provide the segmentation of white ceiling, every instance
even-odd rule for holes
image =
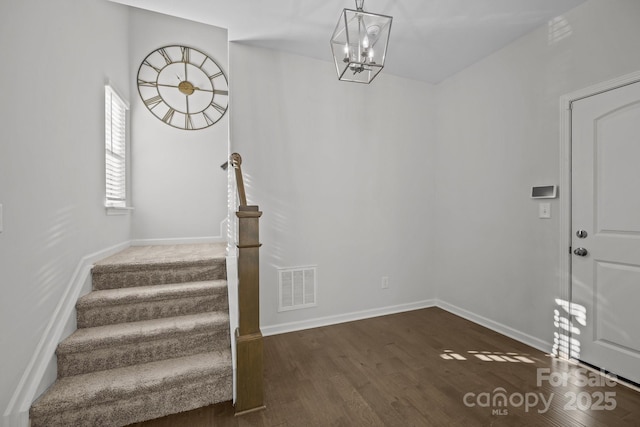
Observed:
[[[393,19],[386,64],[382,72],[432,83],[437,83],[501,48],[535,28],[545,25],[551,19],[586,1],[584,0],[365,0],[364,11],[390,15]],[[229,41],[239,41],[332,62],[329,40],[343,8],[355,9],[355,0],[111,0],[116,2],[208,24],[227,29]]]

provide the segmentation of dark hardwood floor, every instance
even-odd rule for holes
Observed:
[[[265,362],[265,410],[236,417],[230,402],[132,425],[136,427],[283,426],[555,426],[561,427],[582,426],[640,426],[640,393],[619,384],[615,385],[595,373],[549,356],[530,347],[437,308],[430,308],[410,312],[268,337],[264,339]]]

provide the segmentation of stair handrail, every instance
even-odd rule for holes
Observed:
[[[246,206],[247,202],[245,189],[241,166],[242,160],[240,154],[236,153],[232,153],[230,157],[230,165],[234,168],[235,174],[236,183],[238,194],[240,201],[240,206]]]
[[[263,359],[263,339],[259,323],[259,249],[261,245],[259,241],[259,219],[262,214],[258,206],[248,206],[241,167],[242,159],[238,153],[233,153],[230,157],[230,165],[234,168],[239,201],[239,205],[236,214],[238,221],[238,265],[238,327],[235,332],[236,342],[236,394],[235,411],[237,415],[255,411],[264,408]]]

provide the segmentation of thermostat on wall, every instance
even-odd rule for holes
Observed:
[[[550,185],[548,186],[536,186],[532,187],[531,198],[557,198],[557,185]]]

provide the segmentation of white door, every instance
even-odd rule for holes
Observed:
[[[583,307],[587,317],[581,322],[573,322],[576,329],[573,335],[579,342],[579,353],[571,356],[635,382],[640,382],[640,86],[639,82],[573,102],[572,111],[572,302]]]

